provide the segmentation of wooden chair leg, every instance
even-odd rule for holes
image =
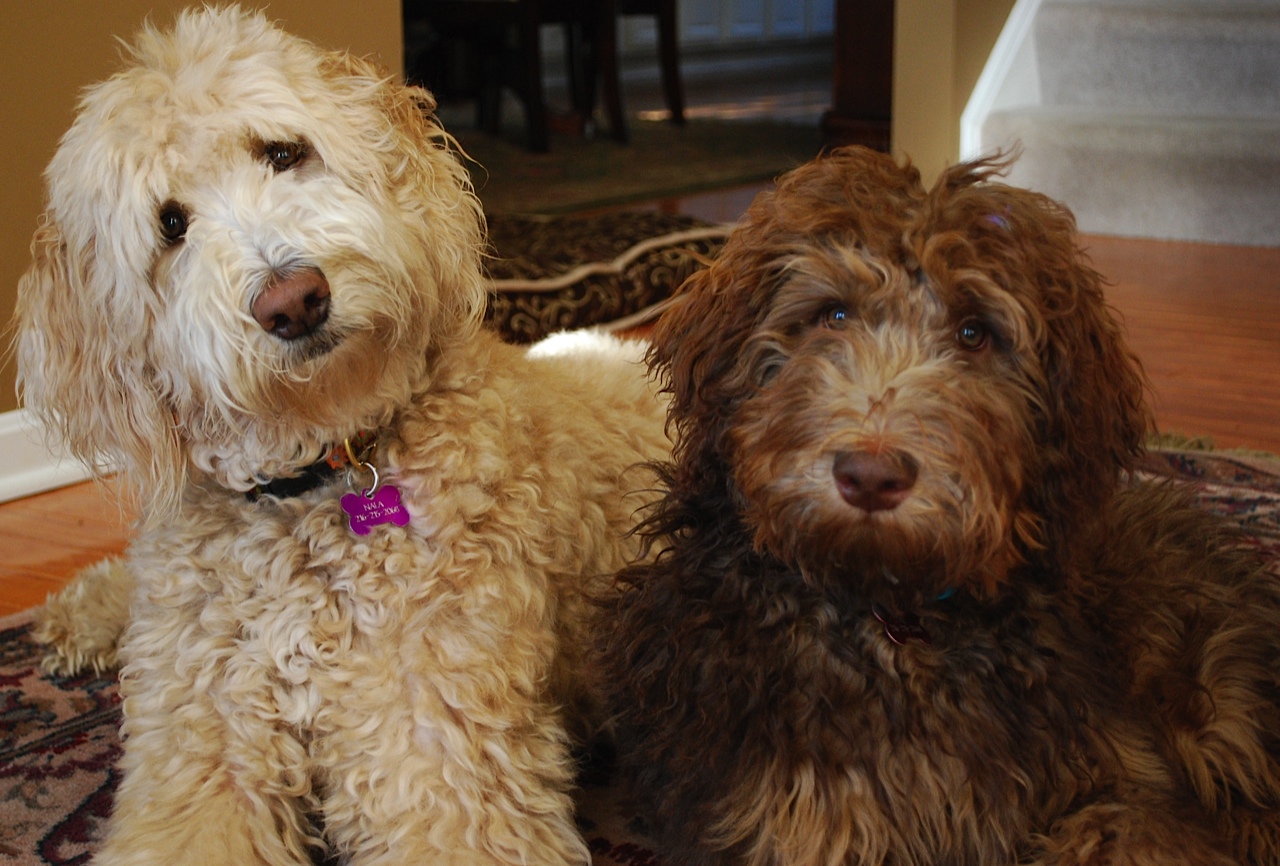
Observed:
[[[595,34],[596,49],[595,57],[601,81],[603,101],[613,138],[625,144],[629,139],[621,93],[617,41],[617,8],[615,0],[601,0],[597,4]]]
[[[531,152],[542,153],[549,151],[549,136],[547,114],[543,86],[540,44],[540,22],[535,4],[524,4],[527,11],[519,26],[519,36],[523,65],[522,73],[523,81],[519,83],[525,109],[527,128],[527,147]]]
[[[676,0],[658,0],[657,24],[662,83],[665,101],[667,105],[672,123],[682,126],[685,122],[684,109],[684,93],[679,64],[678,35]]]
[[[593,45],[590,34],[586,32],[581,22],[574,21],[563,24],[565,52],[565,61],[571,109],[585,121],[590,121],[595,108],[597,80]]]
[[[502,88],[500,82],[501,69],[499,58],[483,54],[479,61],[480,78],[479,87],[476,97],[476,124],[478,128],[492,135],[500,135],[501,123]]]

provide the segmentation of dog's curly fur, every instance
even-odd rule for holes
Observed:
[[[927,190],[915,169],[851,148],[799,168],[758,198],[716,262],[688,282],[654,334],[651,357],[672,396],[673,461],[665,467],[666,494],[645,527],[659,558],[625,571],[601,647],[619,729],[619,753],[638,804],[671,863],[767,866],[978,864],[1274,864],[1280,861],[1280,591],[1224,528],[1168,486],[1133,479],[1149,423],[1143,378],[1076,239],[1071,215],[1044,197],[996,183],[999,159],[953,167]]]
[[[625,491],[646,485],[626,470],[669,453],[663,403],[646,376],[641,348],[604,337],[568,337],[525,354],[482,331],[484,229],[479,205],[424,90],[397,85],[364,60],[319,50],[256,15],[228,8],[183,12],[171,30],[145,29],[130,49],[127,69],[87,91],[47,173],[50,202],[20,289],[18,353],[24,400],[86,460],[101,460],[133,481],[142,506],[142,530],[124,564],[105,564],[48,605],[41,627],[66,666],[110,663],[115,627],[122,626],[123,776],[98,864],[304,864],[321,848],[349,863],[587,863],[590,857],[572,819],[569,726],[592,708],[579,673],[591,610],[582,592],[630,561],[635,507]],[[338,501],[363,472],[293,496],[245,495],[258,484],[292,476],[359,431],[376,433],[375,469],[399,488],[412,522],[355,536]],[[306,304],[289,307],[300,276]]]

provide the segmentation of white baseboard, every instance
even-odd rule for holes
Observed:
[[[52,453],[46,445],[46,438],[42,426],[23,409],[0,413],[0,454],[5,455],[0,467],[0,502],[6,502],[83,481],[91,477],[91,471],[77,460]]]

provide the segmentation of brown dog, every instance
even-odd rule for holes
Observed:
[[[660,557],[623,574],[614,630],[602,639],[625,770],[665,855],[676,863],[814,864],[1272,864],[1280,862],[1279,596],[1276,581],[1236,548],[1224,528],[1167,485],[1134,480],[1130,473],[1150,425],[1140,370],[1105,305],[1100,280],[1079,251],[1071,214],[1042,196],[992,182],[1000,161],[957,166],[926,190],[915,170],[868,151],[846,149],[802,167],[759,198],[714,265],[689,282],[656,333],[651,357],[674,399],[670,423],[678,438],[664,499],[646,527]]]

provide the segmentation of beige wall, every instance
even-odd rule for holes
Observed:
[[[70,121],[79,89],[111,74],[119,65],[118,37],[130,37],[147,16],[160,25],[169,22],[177,9],[197,4],[191,0],[43,0],[7,3],[0,19],[0,81],[4,81],[4,123],[0,125],[0,152],[3,156],[5,201],[0,213],[0,317],[9,322],[15,304],[17,283],[29,260],[29,243],[43,204],[43,170]],[[256,4],[288,29],[317,43],[376,58],[386,68],[399,73],[403,64],[399,0],[272,0]],[[0,372],[0,412],[15,408],[13,363],[7,356]]]
[[[1014,4],[1014,0],[897,0],[895,7],[894,83],[891,137],[894,156],[909,156],[929,180],[945,167],[958,161],[960,118],[974,86]]]

